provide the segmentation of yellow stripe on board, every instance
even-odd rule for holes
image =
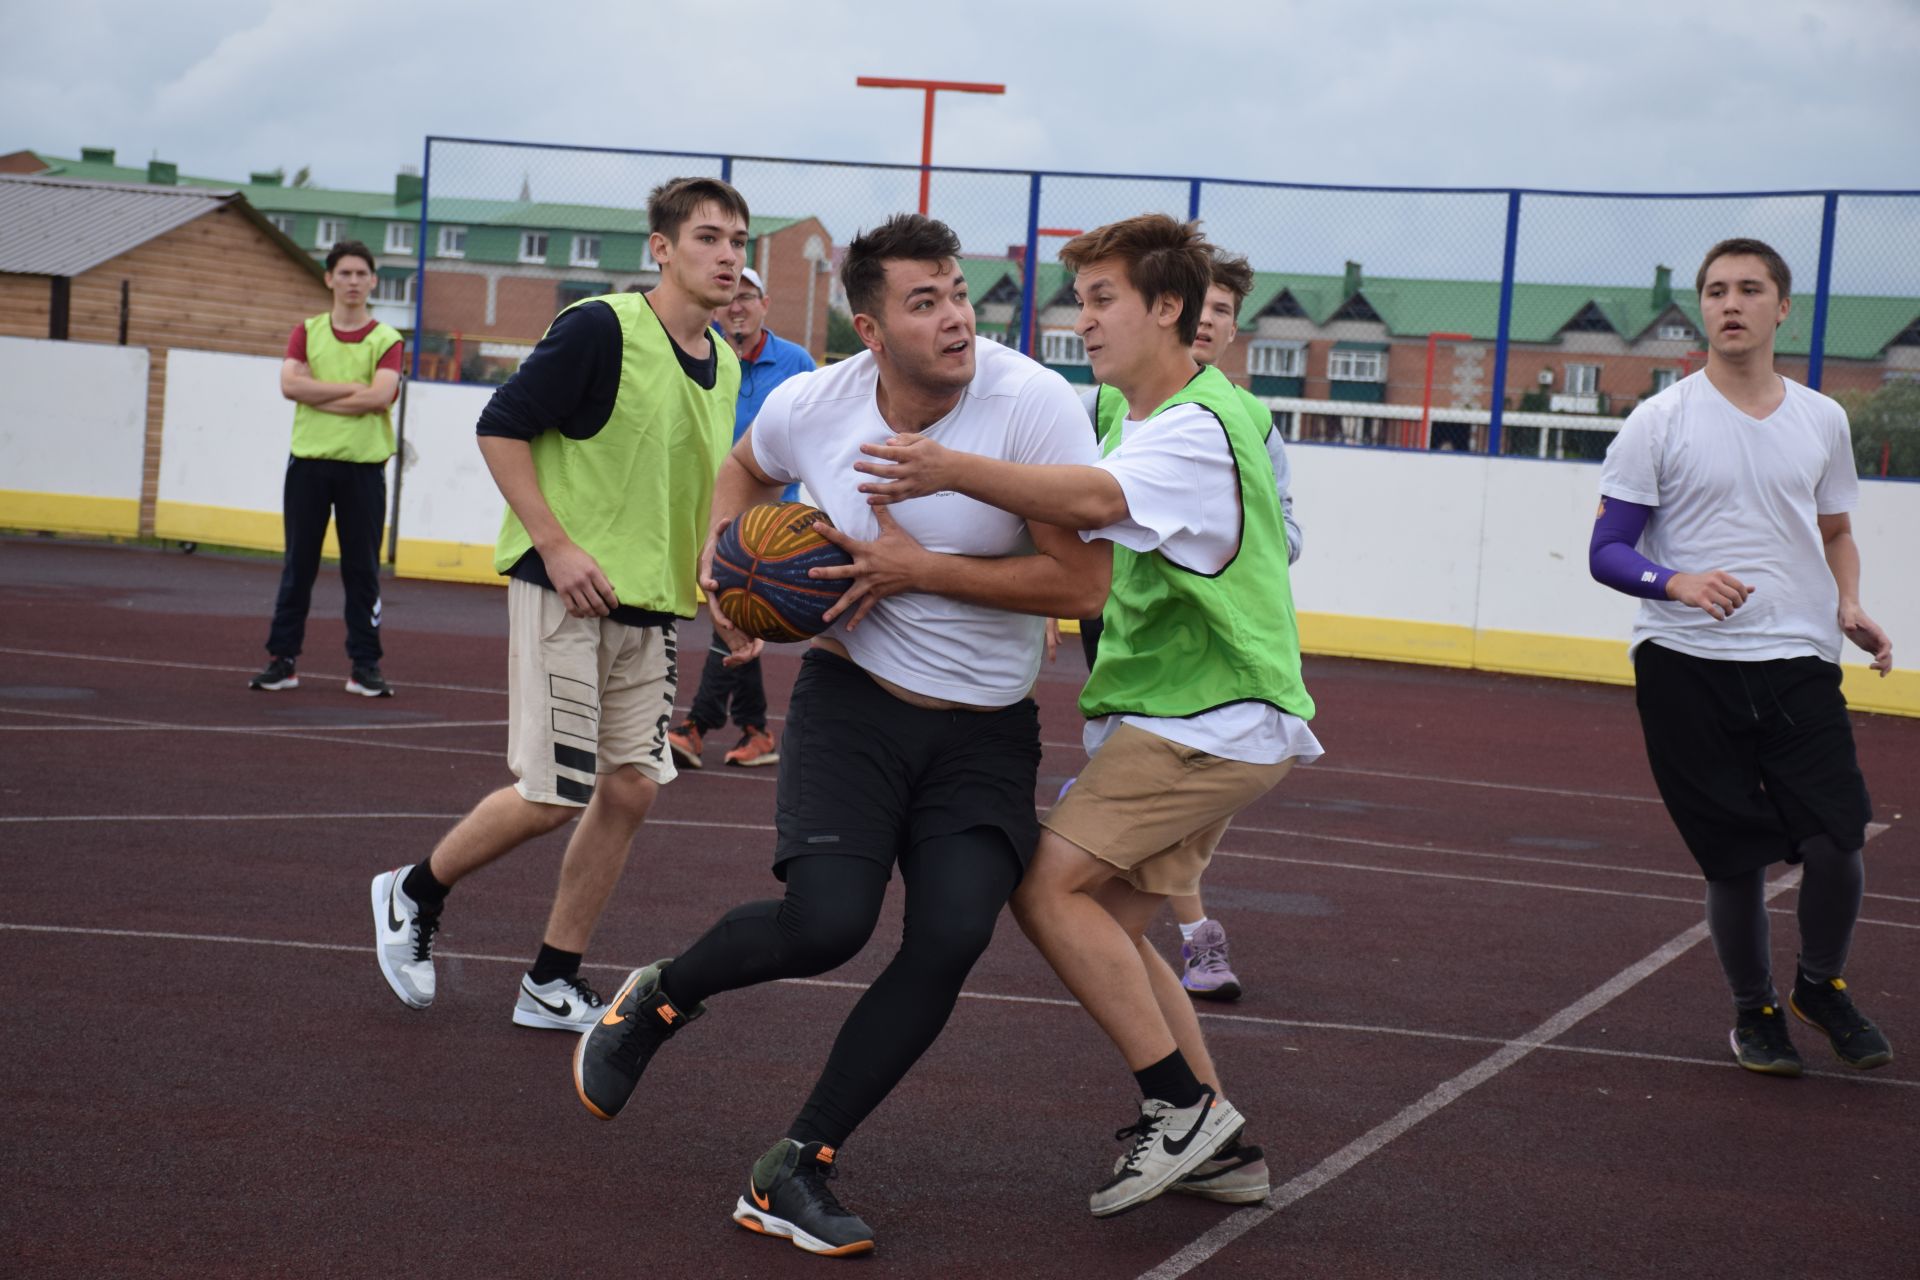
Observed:
[[[494,565],[494,544],[470,544],[460,542],[403,538],[398,541],[395,569],[397,576],[447,581],[504,585],[508,579],[496,572]]]
[[[0,489],[0,527],[26,530],[85,534],[116,537],[134,537],[139,535],[139,500]]]
[[[185,541],[279,552],[284,550],[283,515],[277,511],[262,511],[162,500],[155,504],[155,537],[171,541]],[[322,550],[325,557],[337,558],[339,554],[337,538],[330,522]]]

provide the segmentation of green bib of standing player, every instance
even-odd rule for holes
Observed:
[[[715,386],[707,391],[687,376],[662,325],[642,294],[622,293],[583,301],[610,305],[622,325],[623,353],[618,395],[606,425],[589,439],[570,439],[557,429],[543,432],[530,443],[541,493],[568,536],[597,561],[622,605],[691,618],[696,610],[696,561],[707,537],[713,482],[730,446],[741,371],[736,356],[724,343],[710,337],[717,354]],[[531,537],[509,507],[496,545],[495,570],[506,574],[532,547]]]
[[[1208,368],[1154,411],[1154,417],[1177,405],[1195,404],[1213,414],[1224,430],[1235,460],[1242,513],[1241,542],[1232,560],[1212,577],[1179,567],[1157,551],[1142,554],[1114,545],[1112,582],[1097,659],[1080,698],[1080,711],[1089,718],[1119,713],[1178,719],[1244,701],[1261,701],[1308,720],[1315,711],[1303,682],[1285,535],[1271,461],[1264,444],[1271,420],[1250,413],[1240,391],[1215,369]],[[1119,445],[1128,426],[1126,400],[1116,391],[1102,386],[1096,402],[1096,422],[1105,454]],[[1151,429],[1151,417],[1131,430]]]
[[[325,412],[308,404],[296,404],[290,452],[296,457],[382,464],[395,452],[395,435],[387,409],[354,416]],[[334,335],[330,314],[321,314],[305,321],[308,366],[315,381],[371,385],[381,357],[402,338],[398,331],[383,323],[376,323],[370,333],[358,343],[341,343]]]

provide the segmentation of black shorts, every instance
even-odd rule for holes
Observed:
[[[784,879],[782,865],[792,858],[818,853],[853,854],[891,867],[900,853],[928,839],[986,826],[1002,830],[1024,869],[1033,856],[1039,832],[1034,796],[1041,750],[1037,707],[1030,698],[996,711],[930,710],[906,703],[885,690],[855,664],[818,648],[808,650],[792,691],[782,743],[777,789],[775,874]]]
[[[1730,878],[1781,860],[1797,861],[1796,847],[1806,839],[1824,833],[1843,851],[1862,847],[1872,808],[1857,759],[1838,665],[1813,656],[1761,661],[1704,660],[1646,641],[1635,650],[1636,698],[1652,770],[1666,808],[1708,880]]]

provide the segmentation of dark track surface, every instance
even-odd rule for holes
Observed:
[[[1920,1275],[1920,721],[1861,715],[1855,725],[1879,820],[1850,980],[1900,1055],[1889,1068],[1854,1074],[1798,1026],[1809,1077],[1785,1082],[1737,1071],[1725,1046],[1730,1013],[1711,945],[1669,946],[1700,922],[1700,883],[1651,790],[1629,689],[1309,658],[1326,761],[1300,770],[1234,824],[1206,883],[1249,994],[1204,1020],[1228,1087],[1272,1165],[1277,1201],[1250,1211],[1170,1196],[1109,1222],[1085,1211],[1135,1102],[1123,1064],[1009,920],[974,973],[947,1034],[847,1147],[837,1191],[877,1229],[879,1249],[861,1261],[817,1260],[727,1220],[748,1164],[786,1128],[858,987],[881,969],[899,932],[894,904],[864,954],[826,980],[734,993],[662,1054],[617,1123],[590,1119],[570,1087],[568,1037],[509,1026],[515,983],[538,944],[565,833],[541,840],[459,886],[439,942],[440,999],[422,1014],[392,998],[371,955],[365,891],[373,873],[417,858],[478,798],[504,782],[504,594],[489,588],[405,581],[386,584],[389,702],[345,697],[337,577],[322,575],[298,692],[250,694],[277,565],[43,541],[0,541],[0,1228],[1,1274],[80,1276],[871,1276],[1195,1277]],[[682,948],[727,906],[771,895],[772,772],[718,768],[728,737],[662,795],[587,960],[604,989],[632,966]],[[1072,700],[1084,671],[1072,641],[1043,679],[1042,803],[1082,764]],[[1774,898],[1776,973],[1792,974],[1791,887]],[[789,647],[767,661],[774,709],[784,706],[799,652]],[[700,653],[706,629],[689,623],[682,648]]]

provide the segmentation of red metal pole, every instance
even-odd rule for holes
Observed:
[[[926,215],[929,205],[935,94],[941,91],[999,94],[1005,94],[1004,84],[960,82],[861,76],[855,80],[858,87],[918,89],[924,91],[923,138],[919,195],[919,213]]]
[[[922,164],[920,176],[918,212],[923,216],[927,214],[929,206],[930,172],[932,154],[935,100],[935,90],[930,87],[925,90],[924,101]]]

